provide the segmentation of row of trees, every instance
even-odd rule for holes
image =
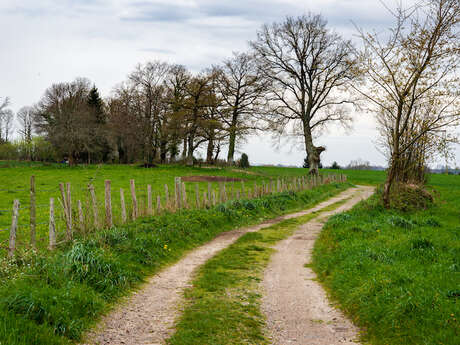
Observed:
[[[363,49],[359,49],[329,28],[325,19],[318,15],[310,14],[263,26],[258,32],[247,53],[236,53],[220,65],[211,67],[195,75],[182,66],[156,61],[138,65],[123,83],[115,87],[111,96],[103,102],[96,89],[86,78],[51,86],[37,105],[20,110],[24,137],[30,138],[33,129],[45,137],[61,155],[66,155],[72,164],[78,160],[93,161],[117,160],[130,163],[141,158],[146,164],[182,159],[192,166],[196,152],[201,146],[206,152],[206,162],[211,163],[217,159],[224,145],[228,147],[227,163],[233,163],[236,146],[249,134],[259,129],[269,130],[281,137],[300,137],[305,148],[310,172],[317,175],[321,154],[326,148],[315,145],[315,139],[332,123],[348,125],[353,107],[363,108],[376,117],[381,134],[380,146],[389,159],[389,168],[384,190],[385,205],[389,205],[390,188],[396,183],[423,182],[426,162],[434,154],[446,149],[455,139],[447,131],[459,123],[459,84],[458,80],[460,3],[456,0],[420,0],[414,7],[391,10],[396,24],[383,36],[358,30]]]

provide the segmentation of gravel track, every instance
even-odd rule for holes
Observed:
[[[107,315],[103,317],[98,326],[87,335],[85,345],[155,345],[164,344],[165,340],[173,333],[174,322],[180,314],[180,306],[184,289],[190,286],[195,270],[223,249],[230,245],[247,232],[254,232],[284,220],[299,217],[319,210],[341,200],[348,198],[357,190],[353,188],[325,201],[310,209],[276,218],[255,226],[244,228],[222,233],[213,240],[202,246],[192,251],[175,264],[166,268],[159,273],[149,278],[141,288],[126,299]]]
[[[266,333],[275,345],[346,345],[357,344],[358,331],[349,320],[345,318],[341,312],[332,307],[322,286],[317,282],[315,273],[304,264],[310,263],[314,243],[322,228],[326,219],[331,215],[348,210],[361,200],[369,197],[373,192],[373,188],[361,186],[356,189],[350,189],[344,192],[354,196],[340,207],[330,212],[323,213],[317,218],[303,225],[290,237],[278,243],[274,248],[277,252],[273,255],[264,275],[264,279],[262,283],[263,293],[262,309],[267,321]]]

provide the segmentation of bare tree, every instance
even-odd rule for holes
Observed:
[[[52,144],[61,155],[67,156],[71,165],[75,164],[83,151],[87,153],[95,149],[94,142],[93,128],[96,124],[95,119],[89,108],[88,101],[88,95],[91,88],[91,82],[86,79],[80,78],[70,83],[64,83],[54,84],[46,90],[45,94],[37,106],[36,122],[37,124],[37,131],[45,135],[47,140]]]
[[[270,90],[269,99],[272,104],[270,111],[272,121],[280,132],[285,132],[287,124],[292,124],[295,133],[302,136],[309,161],[310,174],[318,174],[318,167],[321,153],[325,148],[315,146],[313,142],[314,135],[318,133],[332,122],[345,123],[350,120],[345,104],[352,102],[344,92],[357,76],[353,54],[353,48],[350,42],[344,40],[337,34],[328,30],[326,20],[319,15],[311,14],[294,18],[288,16],[284,22],[263,26],[257,35],[257,39],[250,43],[255,53],[261,74],[270,84]]]
[[[32,141],[32,137],[34,128],[34,124],[35,112],[34,108],[29,106],[25,106],[20,109],[17,114],[17,118],[19,123],[19,134],[22,136],[23,140],[29,143]]]
[[[228,164],[233,164],[234,160],[235,148],[237,140],[252,132],[256,127],[256,120],[261,111],[264,101],[264,97],[268,86],[266,80],[262,79],[260,75],[260,71],[257,67],[253,56],[247,53],[233,53],[232,58],[225,60],[222,66],[218,68],[218,89],[223,102],[223,107],[222,111],[223,115],[222,120],[228,133],[228,151],[227,160]]]
[[[3,99],[3,100],[0,104],[0,143],[4,142],[8,142],[10,135],[12,131],[13,121],[13,112],[8,107],[10,103],[9,98],[7,97]]]
[[[166,110],[165,105],[166,90],[165,83],[169,70],[170,66],[166,63],[158,61],[149,62],[144,65],[140,64],[136,66],[135,71],[129,75],[129,79],[137,90],[143,97],[143,107],[139,121],[142,121],[142,130],[139,134],[143,137],[144,143],[144,163],[152,163],[155,158],[156,160],[159,149],[161,138],[161,120]]]
[[[376,34],[359,31],[364,45],[362,56],[367,82],[364,87],[356,89],[371,102],[371,108],[377,115],[382,133],[385,137],[389,155],[389,167],[384,187],[383,200],[386,207],[390,207],[390,191],[394,181],[407,182],[405,172],[409,167],[410,158],[427,151],[423,142],[434,140],[430,137],[442,128],[451,126],[457,123],[459,118],[459,89],[456,75],[459,65],[460,39],[458,29],[460,18],[460,3],[456,0],[428,0],[417,3],[414,7],[406,8],[400,7],[391,12],[395,17],[396,23],[385,38],[381,38]]]
[[[144,138],[138,134],[142,132],[142,121],[139,121],[139,116],[142,112],[143,104],[143,98],[134,86],[123,83],[114,88],[113,94],[107,102],[108,106],[108,129],[111,136],[111,140],[115,143],[117,159],[123,163],[131,163],[140,158],[144,158],[143,152],[144,146]]]
[[[163,121],[163,130],[162,145],[164,148],[162,151],[161,160],[165,162],[166,156],[166,148],[169,153],[171,162],[175,160],[179,152],[179,146],[181,142],[181,138],[184,144],[183,157],[185,160],[187,148],[187,139],[186,135],[187,131],[185,118],[186,112],[185,105],[185,101],[187,97],[187,86],[191,78],[191,75],[187,69],[181,65],[173,65],[169,70],[168,77],[166,81],[167,89],[167,96],[166,101],[168,105],[168,111]]]
[[[206,115],[209,108],[215,101],[212,91],[212,82],[215,77],[212,72],[210,73],[202,73],[192,78],[187,84],[186,91],[187,97],[184,102],[185,116],[185,125],[186,131],[185,135],[187,142],[187,165],[193,165],[195,150],[204,142],[208,140],[199,135],[202,128],[206,126],[208,122]]]

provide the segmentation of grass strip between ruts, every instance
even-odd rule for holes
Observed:
[[[13,260],[0,261],[0,345],[49,345],[68,344],[81,340],[83,333],[87,330],[124,295],[143,282],[146,277],[154,274],[166,266],[178,261],[188,251],[212,239],[221,232],[258,223],[264,220],[310,207],[349,188],[350,184],[330,184],[298,193],[287,192],[250,200],[240,200],[218,205],[210,209],[190,210],[148,218],[141,219],[134,223],[98,232],[85,239],[81,239],[51,254],[40,253],[36,255],[18,256]]]
[[[310,214],[286,220],[258,231],[245,234],[233,244],[219,253],[200,268],[191,288],[187,289],[185,293],[185,308],[176,326],[176,331],[167,343],[171,345],[196,345],[256,344],[260,345],[269,343],[264,333],[264,317],[260,309],[261,298],[259,284],[270,258],[274,251],[273,246],[279,241],[291,236],[299,226],[317,217],[324,212],[334,210],[346,202],[347,198]]]

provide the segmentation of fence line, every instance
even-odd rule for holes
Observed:
[[[258,198],[262,196],[289,191],[295,192],[313,188],[319,185],[335,182],[341,183],[346,181],[346,175],[335,175],[305,176],[288,178],[284,177],[270,178],[254,183],[253,187],[249,189],[242,180],[240,188],[235,188],[235,181],[227,182],[209,183],[201,195],[199,183],[189,183],[183,182],[181,177],[175,177],[173,195],[171,195],[169,186],[165,183],[163,193],[159,190],[153,190],[151,184],[137,186],[134,179],[129,180],[130,196],[130,204],[126,204],[124,189],[120,188],[120,202],[114,204],[112,198],[112,185],[110,180],[104,180],[104,200],[97,199],[94,185],[90,182],[85,190],[87,192],[86,203],[81,200],[75,200],[75,207],[72,206],[72,187],[70,183],[60,183],[58,188],[52,189],[60,192],[57,201],[53,196],[49,200],[49,204],[36,204],[35,176],[30,177],[30,206],[20,206],[19,200],[15,198],[12,210],[0,210],[11,214],[11,227],[0,229],[0,233],[9,231],[8,247],[0,247],[8,250],[8,257],[13,256],[19,244],[27,246],[26,242],[17,239],[18,229],[27,228],[27,225],[19,225],[20,210],[30,210],[29,219],[29,243],[31,248],[36,248],[37,241],[42,242],[48,241],[48,249],[52,250],[62,243],[72,241],[74,232],[78,231],[83,235],[103,227],[109,229],[116,225],[120,225],[128,222],[128,210],[131,221],[146,216],[154,216],[167,212],[173,212],[193,208],[207,208],[233,200]],[[37,222],[36,208],[49,208],[49,216],[47,221]],[[48,225],[48,237],[37,237],[37,226]],[[61,224],[65,227],[65,231],[59,231]],[[114,214],[114,206],[118,212]],[[98,212],[101,207],[104,211]]]

